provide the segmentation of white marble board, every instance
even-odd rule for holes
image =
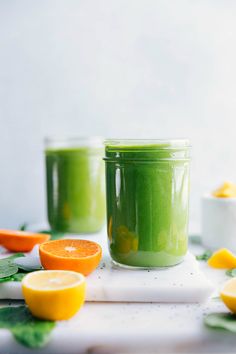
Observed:
[[[105,231],[95,236],[81,236],[78,238],[91,239],[100,243],[103,249],[103,258],[97,270],[87,277],[87,291],[86,300],[100,302],[149,302],[172,303],[181,303],[185,302],[192,303],[205,301],[213,291],[213,287],[199,268],[194,256],[190,253],[187,254],[185,260],[179,265],[165,269],[155,270],[131,270],[119,268],[113,265],[108,254]],[[21,284],[17,282],[0,283],[0,299],[22,299]],[[73,234],[73,238],[77,238]]]

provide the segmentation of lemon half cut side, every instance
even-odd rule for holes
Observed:
[[[236,278],[233,278],[226,282],[220,293],[220,296],[225,305],[227,306],[230,311],[236,314]]]
[[[83,275],[77,272],[62,270],[42,270],[27,274],[23,279],[22,284],[22,290],[27,305],[34,316],[42,319],[51,320],[65,320],[71,318],[82,306],[85,300],[86,283]]]

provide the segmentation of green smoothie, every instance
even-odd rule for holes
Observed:
[[[189,195],[189,143],[186,140],[152,143],[140,141],[133,145],[132,141],[122,142],[106,142],[106,166],[107,212],[109,248],[112,259],[118,264],[136,267],[162,267],[175,265],[182,261],[187,251],[188,237]]]
[[[67,147],[63,148],[47,148],[45,152],[46,158],[47,197],[48,213],[48,218],[51,228],[58,231],[72,233],[91,233],[99,231],[102,227],[104,222],[105,214],[104,168],[102,158],[104,152],[103,148],[81,147]]]

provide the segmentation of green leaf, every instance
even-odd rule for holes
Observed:
[[[232,277],[236,277],[236,268],[232,268],[234,269],[230,269],[226,271],[226,275]]]
[[[201,236],[197,235],[190,235],[189,238],[190,243],[195,244],[201,244],[202,242]]]
[[[56,240],[62,238],[64,235],[64,233],[52,230],[41,230],[37,232],[45,234],[50,234],[51,236],[51,240]]]
[[[27,273],[23,273],[19,272],[11,276],[13,282],[14,281],[21,281]]]
[[[205,325],[212,328],[224,329],[229,331],[232,332],[236,333],[236,316],[230,313],[213,313],[208,315],[207,315],[204,320]]]
[[[18,229],[20,231],[25,231],[27,228],[28,224],[25,222],[26,223],[21,224]]]
[[[16,258],[24,256],[25,255],[21,253],[17,253],[13,255],[5,258],[0,259],[0,279],[8,277],[18,272],[18,266],[13,262]]]
[[[0,279],[0,283],[11,281],[12,281],[12,276],[7,277],[1,278]]]
[[[3,263],[7,262],[10,263],[16,258],[23,257],[25,256],[24,253],[15,253],[10,256],[3,258],[0,259],[0,265]]]
[[[0,283],[11,281],[21,281],[23,278],[27,273],[22,273],[18,272],[18,273],[12,275],[8,277],[2,278],[0,278]]]
[[[16,340],[27,347],[34,348],[41,348],[45,346],[49,341],[51,332],[55,326],[55,322],[49,321],[44,321],[36,318],[32,316],[32,315],[26,306],[20,306],[16,307],[8,307],[0,308],[0,328],[2,328],[10,330],[14,336]]]
[[[6,264],[8,263],[4,264],[6,265],[0,266],[0,278],[3,278],[8,277],[18,272],[18,267],[16,265],[12,264]]]
[[[13,261],[19,269],[21,269],[27,272],[29,272],[42,269],[42,264],[41,266],[40,258],[35,256],[27,255],[28,256],[18,258]]]
[[[211,257],[212,253],[212,251],[208,250],[206,250],[203,254],[199,255],[196,256],[196,258],[197,260],[206,261]]]

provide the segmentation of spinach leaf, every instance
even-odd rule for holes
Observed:
[[[203,254],[199,255],[196,256],[196,258],[197,260],[206,261],[211,257],[212,253],[210,250],[206,250]]]
[[[11,276],[12,279],[10,280],[15,281],[21,281],[27,273],[23,273],[19,272]]]
[[[11,263],[13,259],[14,260],[16,258],[23,257],[25,256],[24,253],[15,253],[10,256],[3,258],[0,259],[0,265],[3,263],[8,262],[6,263]]]
[[[27,228],[28,224],[25,222],[26,223],[21,224],[18,229],[20,231],[25,231]]]
[[[13,255],[2,259],[0,259],[0,279],[3,278],[5,278],[13,275],[17,273],[18,271],[18,266],[13,262],[16,258],[24,256],[25,255],[21,253],[17,253]]]
[[[234,269],[230,269],[226,271],[226,275],[232,277],[236,277],[236,268],[232,268]]]
[[[6,282],[9,281],[21,281],[24,275],[28,272],[34,271],[42,268],[39,257],[31,256],[30,255],[26,256],[25,257],[23,253],[17,253],[2,259],[0,259],[0,283]],[[18,270],[20,269],[21,271]]]
[[[213,314],[209,314],[205,317],[204,322],[206,326],[213,328],[223,329],[236,333],[236,315],[234,315],[230,313],[211,313]]]
[[[17,273],[12,275],[8,277],[0,278],[0,283],[11,281],[21,281],[23,278],[27,273],[23,273],[19,272]]]
[[[29,272],[42,269],[42,264],[41,266],[40,258],[35,256],[28,255],[28,256],[18,258],[13,261],[19,269],[21,269],[27,272]]]
[[[32,315],[26,306],[20,306],[16,307],[8,307],[0,308],[0,328],[4,328],[10,330],[15,338],[19,342],[27,347],[34,348],[41,348],[47,344],[50,338],[51,331],[55,326],[55,322],[49,321],[44,321],[36,318],[32,316]]]
[[[4,264],[6,265],[0,266],[0,279],[3,278],[8,277],[18,272],[18,267],[14,264],[8,263]]]

